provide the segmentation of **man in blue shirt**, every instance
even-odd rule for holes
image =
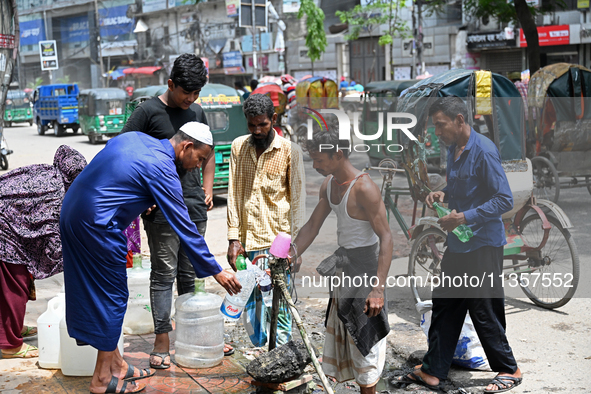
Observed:
[[[486,277],[486,283],[477,288],[470,288],[472,282],[453,287],[454,280],[434,289],[431,326],[429,332],[429,347],[421,367],[399,381],[403,383],[417,383],[432,389],[440,388],[440,381],[446,379],[467,311],[469,312],[492,370],[499,373],[485,389],[485,394],[510,390],[521,383],[522,378],[505,333],[504,296],[502,282],[503,246],[506,242],[501,215],[513,208],[512,194],[502,166],[499,152],[492,141],[474,131],[467,122],[468,112],[462,99],[455,97],[438,98],[429,110],[438,137],[449,146],[447,168],[447,185],[442,191],[430,192],[425,201],[430,206],[435,202],[448,202],[452,212],[438,221],[443,230],[448,231],[447,248],[441,263],[441,277]],[[451,231],[461,224],[467,224],[475,235],[465,244]]]
[[[180,178],[181,174],[198,169],[209,156],[213,148],[213,140],[208,126],[197,122],[188,122],[172,138],[159,140],[140,132],[127,132],[109,141],[70,186],[63,202],[60,219],[60,228],[63,251],[67,326],[69,335],[77,340],[79,345],[88,344],[98,350],[97,363],[90,387],[90,393],[118,392],[125,393],[141,391],[143,386],[132,381],[154,375],[153,371],[130,367],[123,359],[117,348],[128,298],[126,267],[127,244],[123,230],[141,213],[156,204],[162,211],[169,224],[177,234],[197,277],[211,276],[231,294],[237,294],[241,287],[234,274],[224,271],[216,261],[189,215],[183,196]]]

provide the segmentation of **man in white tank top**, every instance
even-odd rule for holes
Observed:
[[[340,382],[355,379],[364,394],[374,393],[385,363],[386,347],[386,336],[389,331],[386,311],[384,307],[386,278],[392,258],[393,244],[385,208],[378,186],[365,174],[355,168],[348,159],[349,149],[339,150],[338,146],[345,148],[349,141],[339,140],[337,132],[331,130],[316,133],[306,146],[313,161],[314,169],[326,177],[320,189],[319,202],[309,220],[302,228],[294,242],[295,246],[291,255],[304,253],[314,240],[331,210],[337,214],[337,230],[339,249],[320,265],[334,265],[331,274],[375,278],[370,286],[358,287],[353,286],[333,288],[327,312],[325,341],[323,355],[323,368],[325,373]]]

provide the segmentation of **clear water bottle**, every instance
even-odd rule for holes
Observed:
[[[272,306],[273,294],[271,278],[267,274],[265,271],[259,269],[260,273],[257,277],[257,282],[259,286],[265,306],[270,307]]]
[[[239,255],[236,262],[237,269],[246,266],[246,268],[236,271],[236,276],[242,287],[241,292],[235,295],[226,294],[223,302],[219,310],[227,317],[236,321],[240,316],[256,284],[255,271],[252,264],[245,264],[243,256]]]
[[[178,297],[175,304],[176,308],[176,322],[175,359],[178,364],[191,368],[208,368],[219,364],[223,361],[224,335],[224,320],[219,311],[222,298],[218,295],[205,292],[205,279],[195,279],[195,290],[193,294],[187,293]]]

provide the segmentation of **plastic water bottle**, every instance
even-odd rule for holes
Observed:
[[[473,233],[471,229],[465,224],[461,224],[452,231],[458,238],[462,242],[467,242],[473,237]],[[452,212],[449,209],[442,207],[435,201],[432,206],[436,209],[438,215],[440,218],[448,215]]]
[[[175,359],[181,366],[192,368],[209,368],[221,363],[224,356],[224,320],[219,311],[222,300],[220,296],[205,292],[205,279],[195,279],[195,290],[193,294],[184,294],[178,297],[175,303],[176,307],[176,322]]]
[[[154,332],[154,324],[151,311],[150,296],[150,269],[143,268],[141,255],[134,253],[133,260],[133,268],[127,268],[129,296],[127,308],[123,323],[123,330],[125,334],[137,335],[148,334]]]
[[[237,271],[236,276],[242,287],[241,292],[235,295],[226,294],[223,302],[220,308],[221,312],[230,319],[237,320],[240,316],[256,284],[255,271],[252,264],[245,264],[243,256],[239,255],[236,262],[237,268],[246,266],[245,268]]]
[[[257,276],[257,282],[259,286],[265,306],[270,307],[272,306],[273,294],[271,279],[268,274],[264,271],[257,268],[260,272]]]
[[[60,334],[59,327],[60,321],[65,317],[65,294],[62,292],[48,302],[47,310],[37,320],[38,333],[39,365],[42,368],[46,368],[53,369],[61,367],[60,358]]]

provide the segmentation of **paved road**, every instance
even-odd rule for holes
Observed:
[[[572,189],[561,192],[560,205],[570,217],[575,227],[572,232],[578,247],[581,265],[581,280],[577,298],[558,310],[551,311],[536,307],[527,299],[507,298],[507,323],[509,340],[525,377],[524,383],[511,392],[520,393],[587,393],[591,392],[591,303],[589,297],[589,284],[591,280],[591,244],[589,236],[591,232],[590,213],[591,196],[586,189]],[[86,137],[69,133],[65,136],[58,138],[52,135],[38,136],[34,127],[18,126],[6,130],[5,134],[10,148],[15,152],[9,159],[10,169],[34,163],[51,163],[56,149],[60,144],[67,144],[80,151],[90,161],[105,144],[91,145]],[[426,349],[426,339],[418,327],[418,318],[408,289],[397,289],[389,292],[390,322],[393,329],[389,337],[389,355],[406,357],[414,352]],[[223,200],[217,199],[217,206],[210,214],[206,239],[221,264],[225,262],[225,205]],[[494,374],[454,369],[451,378],[465,387],[471,392],[478,392]],[[332,253],[336,247],[329,240],[336,235],[329,230],[334,224],[334,218],[323,230],[324,239],[315,252],[307,255],[304,262],[313,270],[322,257]],[[306,162],[307,184],[307,207],[309,216],[317,200],[317,191],[323,178],[313,170],[310,162]],[[406,269],[406,259],[395,260],[391,273],[404,273]],[[365,155],[356,155],[351,159],[359,168],[367,162]],[[394,229],[402,247],[406,244],[400,232]],[[372,174],[372,178],[380,184],[379,174]]]

